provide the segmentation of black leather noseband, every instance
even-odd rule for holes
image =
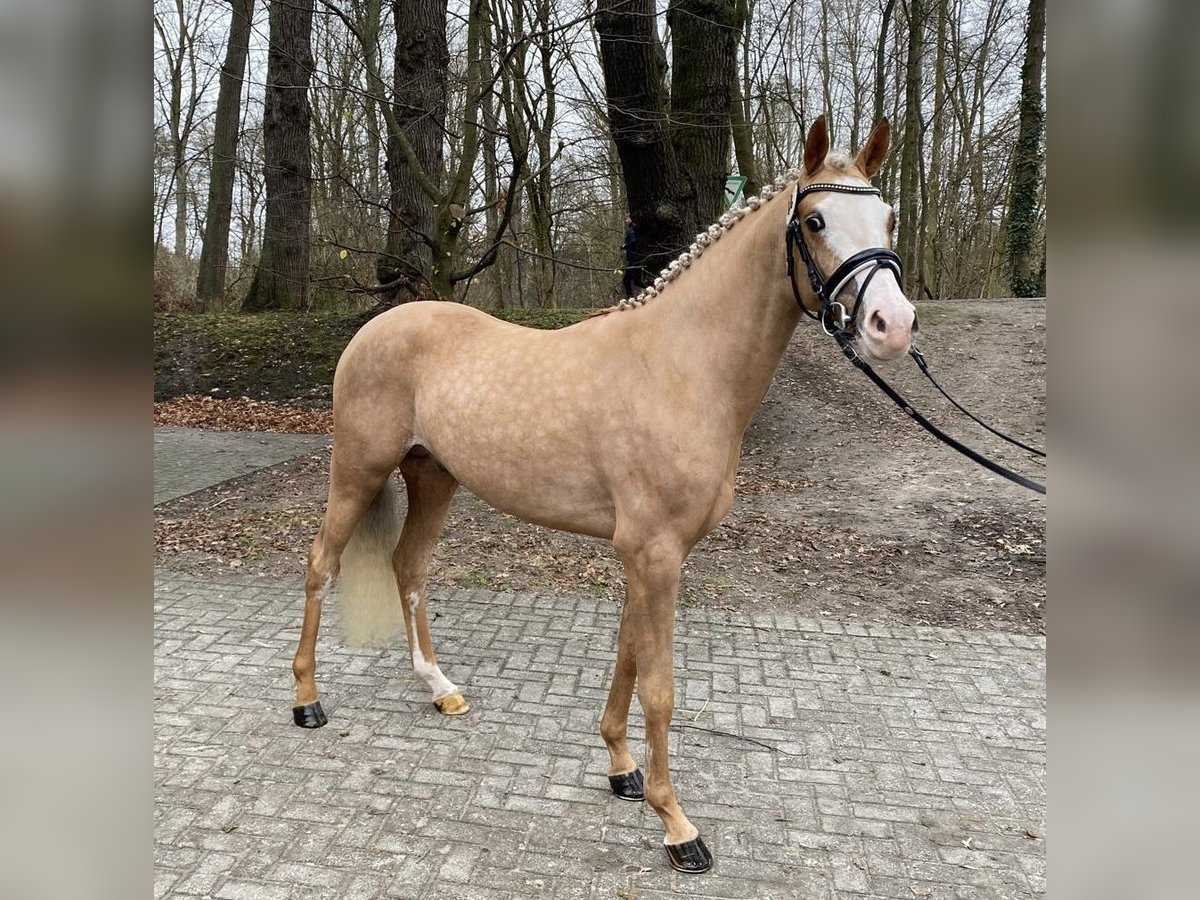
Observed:
[[[842,332],[852,335],[856,328],[857,316],[869,283],[882,268],[893,273],[899,287],[902,277],[902,261],[892,250],[882,247],[870,248],[857,252],[841,263],[827,279],[822,277],[804,237],[802,224],[796,216],[800,201],[811,193],[828,192],[879,196],[881,192],[876,187],[833,183],[815,183],[796,189],[791,203],[786,234],[788,275],[796,301],[805,314],[821,322],[823,328],[830,336]],[[795,277],[794,252],[797,248],[805,265],[811,288],[819,303],[819,312],[814,313],[804,304]],[[837,298],[853,279],[861,275],[861,279],[852,309],[848,312]]]

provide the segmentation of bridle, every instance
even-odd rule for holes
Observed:
[[[800,201],[811,193],[826,192],[881,196],[881,191],[875,187],[834,183],[814,183],[794,191],[789,211],[786,235],[788,277],[797,303],[806,315],[820,322],[824,331],[832,336],[842,333],[852,338],[857,326],[857,316],[869,284],[882,268],[893,273],[899,287],[902,277],[902,263],[897,254],[889,249],[881,247],[864,249],[849,257],[826,279],[822,277],[804,237],[802,224],[796,216]],[[805,305],[795,278],[795,263],[794,252],[797,248],[805,265],[811,289],[819,302],[819,312],[814,313]],[[852,309],[848,312],[837,297],[850,282],[864,272]]]
[[[880,196],[882,191],[872,186],[824,182],[795,188],[789,210],[785,236],[788,279],[796,302],[804,314],[820,322],[823,330],[835,339],[848,359],[863,372],[910,417],[937,438],[979,464],[1011,481],[1041,494],[1047,493],[1045,485],[1027,478],[980,454],[948,435],[918,412],[861,357],[854,348],[858,314],[868,286],[880,270],[886,269],[894,275],[898,286],[902,285],[902,262],[894,251],[882,247],[870,248],[857,252],[841,263],[827,279],[822,277],[804,237],[803,228],[797,216],[800,200],[812,193],[825,192]],[[1045,458],[1045,452],[1027,445],[987,425],[960,405],[934,379],[920,350],[912,345],[909,352],[922,372],[953,405],[993,434],[1031,453]],[[795,275],[795,253],[797,249],[805,265],[811,289],[819,303],[819,311],[815,313],[804,303]],[[850,312],[837,298],[852,280],[864,273]]]

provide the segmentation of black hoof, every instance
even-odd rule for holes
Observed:
[[[644,782],[643,775],[639,768],[631,772],[617,775],[608,776],[612,791],[619,799],[635,802],[642,801],[644,797]]]
[[[713,863],[713,857],[701,838],[698,837],[690,841],[675,845],[669,844],[664,845],[670,864],[675,870],[691,874],[698,874],[708,871]]]
[[[293,708],[294,723],[298,726],[305,728],[317,728],[326,725],[328,721],[319,701]]]

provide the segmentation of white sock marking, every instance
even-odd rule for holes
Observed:
[[[322,605],[328,597],[334,580],[333,575],[327,575],[322,585],[317,589],[316,598]]]
[[[420,647],[416,619],[421,603],[420,595],[415,592],[409,596],[411,630],[410,639],[411,653],[414,671],[430,687],[435,701],[456,693],[459,689],[444,676],[437,664],[427,662]]]

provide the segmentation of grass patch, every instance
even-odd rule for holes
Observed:
[[[259,400],[327,400],[337,359],[354,332],[341,314],[274,312],[255,314],[231,313],[164,313],[155,315],[155,400],[162,400],[185,394],[202,394],[221,398],[244,396]]]
[[[221,398],[246,396],[258,400],[324,403],[330,399],[333,376],[340,353],[363,322],[363,316],[332,312],[202,313],[156,313],[154,318],[155,370],[155,400],[164,400],[187,394],[201,394]],[[494,312],[500,318],[529,327],[552,329],[572,324],[586,318],[593,309],[534,310],[513,309]]]
[[[489,311],[492,315],[510,322],[528,327],[551,330],[572,325],[586,318],[593,313],[595,309],[524,309],[515,308]]]

